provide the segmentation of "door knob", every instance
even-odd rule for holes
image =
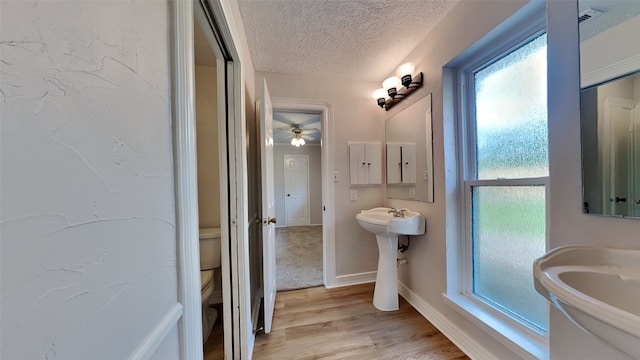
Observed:
[[[640,199],[637,199],[635,202],[635,204],[639,204],[640,206]]]
[[[267,217],[267,221],[266,219],[265,224],[270,225],[268,224],[274,223],[274,225],[277,221],[278,220],[274,217]]]
[[[627,202],[627,198],[625,197],[616,197],[615,200],[616,203],[621,202],[625,203]]]

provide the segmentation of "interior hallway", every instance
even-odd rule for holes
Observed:
[[[305,359],[421,359],[425,360],[454,359],[469,359],[466,355],[407,303],[400,297],[400,310],[389,312],[378,311],[372,304],[374,283],[330,289],[319,287],[277,293],[272,333],[256,337],[253,358],[257,360],[282,359],[300,360]]]

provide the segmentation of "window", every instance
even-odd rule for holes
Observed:
[[[533,288],[532,263],[546,251],[546,186],[548,182],[547,127],[546,34],[541,34],[461,74],[467,89],[468,117],[465,128],[467,160],[463,165],[467,235],[465,246],[469,247],[470,276],[469,294],[542,334],[547,330],[547,303]]]

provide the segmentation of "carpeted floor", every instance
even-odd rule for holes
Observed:
[[[322,226],[299,226],[295,227],[276,228],[276,267],[277,277],[276,282],[278,291],[306,288],[323,285],[322,262]]]

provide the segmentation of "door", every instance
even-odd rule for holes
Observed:
[[[286,225],[290,226],[310,225],[309,183],[309,159],[308,155],[285,155],[284,159],[285,185],[285,203]]]
[[[276,292],[276,265],[275,242],[275,226],[276,220],[275,216],[274,195],[273,152],[273,129],[272,131],[273,111],[266,83],[264,79],[260,87],[260,97],[257,108],[259,115],[260,125],[262,196],[263,258],[263,298],[264,330],[266,334],[270,333],[274,309]]]
[[[605,192],[608,196],[609,210],[609,214],[613,215],[630,216],[632,198],[631,187],[633,179],[632,164],[634,155],[633,150],[633,119],[632,115],[633,105],[629,99],[606,98],[605,103],[604,119],[605,129],[605,139],[607,143],[605,156],[604,177],[605,183],[608,187]]]

